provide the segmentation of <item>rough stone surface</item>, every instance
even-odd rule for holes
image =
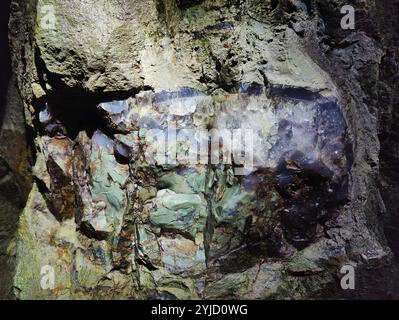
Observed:
[[[19,216],[24,206],[32,186],[32,176],[30,166],[30,158],[31,154],[26,139],[26,133],[24,121],[22,100],[19,94],[15,78],[10,81],[8,90],[7,101],[3,122],[0,131],[0,240],[0,268],[3,274],[0,283],[0,298],[13,298],[12,285],[12,280],[15,268],[15,251],[16,243],[14,235],[18,227],[18,222]]]
[[[388,195],[381,196],[379,155],[382,146],[383,175],[391,170],[398,157],[388,155],[388,143],[395,140],[395,73],[388,70],[390,66],[397,66],[397,49],[384,34],[383,9],[373,1],[352,1],[361,19],[356,30],[343,31],[339,26],[343,1],[257,0],[236,1],[222,0],[185,1],[181,0],[101,1],[13,0],[10,33],[13,64],[24,106],[26,124],[31,136],[27,143],[34,151],[33,186],[19,221],[18,231],[9,254],[14,256],[13,295],[20,299],[288,299],[346,297],[339,287],[339,269],[346,264],[354,265],[361,279],[367,282],[374,270],[383,270],[392,264],[392,252],[385,238],[381,214],[388,210],[393,213]],[[209,138],[184,133],[190,130],[252,130],[257,133],[252,150],[253,166],[247,167],[237,162],[241,152],[234,144],[220,143],[222,152],[190,161],[194,149]],[[43,266],[55,270],[55,288],[43,290]],[[166,146],[152,137],[154,130],[168,138]],[[9,167],[0,163],[0,189],[4,186],[3,174]],[[224,165],[212,163],[211,157],[226,157]],[[177,140],[171,136],[170,127],[176,128]],[[387,178],[384,190],[396,180]],[[370,294],[359,288],[359,298]],[[174,153],[186,156],[174,162]],[[374,16],[377,26],[368,25]],[[393,129],[385,134],[385,126]]]

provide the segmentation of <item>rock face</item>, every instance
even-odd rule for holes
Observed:
[[[10,82],[7,97],[7,101],[3,123],[0,132],[0,233],[0,268],[3,274],[0,284],[0,298],[9,298],[13,297],[12,288],[13,276],[15,268],[15,250],[16,244],[14,236],[17,229],[19,216],[23,208],[32,187],[32,177],[30,163],[31,152],[26,139],[26,133],[23,112],[24,108],[17,87],[16,79],[14,77]]]
[[[26,124],[33,137],[29,142],[35,151],[33,174],[34,182],[24,209],[20,216],[14,251],[13,294],[19,299],[257,299],[345,297],[339,285],[340,268],[353,264],[360,279],[369,279],[372,270],[379,270],[391,262],[392,254],[386,242],[379,216],[385,209],[378,185],[379,171],[379,146],[377,117],[379,67],[389,44],[363,29],[337,32],[340,23],[330,19],[335,14],[339,18],[340,1],[257,1],[109,0],[105,1],[13,0],[10,33],[13,62],[24,104]],[[362,15],[369,17],[378,9],[372,0],[354,4]]]

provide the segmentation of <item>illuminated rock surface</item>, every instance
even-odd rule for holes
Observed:
[[[26,120],[35,153],[32,190],[19,220],[17,235],[9,254],[14,257],[13,295],[21,299],[47,298],[52,299],[229,299],[310,298],[343,296],[336,278],[343,264],[356,264],[361,274],[371,265],[377,268],[390,261],[391,253],[376,222],[384,207],[377,185],[378,142],[375,116],[367,110],[366,92],[353,69],[346,83],[330,68],[345,69],[345,48],[356,46],[353,66],[372,78],[383,52],[367,34],[359,32],[346,40],[347,46],[328,48],[321,40],[330,32],[321,27],[330,8],[316,1],[262,1],[174,1],[144,0],[140,1],[14,0],[10,28],[14,64],[25,108]],[[218,134],[236,132],[251,131],[253,139],[242,148],[224,139],[219,141]],[[55,272],[55,288],[43,288],[43,266]],[[43,22],[43,14],[53,18],[54,28]],[[164,141],[154,140],[154,132],[164,137]],[[217,164],[211,160],[224,156],[225,161]],[[359,52],[366,47],[371,51],[366,56]],[[221,148],[212,153],[212,142]]]

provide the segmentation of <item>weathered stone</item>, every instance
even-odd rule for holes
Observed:
[[[205,201],[198,195],[172,194],[169,193],[162,196],[157,197],[155,201],[156,211],[150,214],[150,222],[156,226],[169,230],[173,230],[189,234],[195,238],[196,232],[203,232],[205,226],[207,215]]]
[[[20,220],[16,251],[15,295],[20,298],[246,299],[317,297],[324,289],[333,285],[341,263],[353,263],[361,268],[389,261],[389,254],[379,230],[377,214],[383,206],[377,187],[379,150],[376,112],[366,108],[377,101],[378,66],[383,54],[376,36],[354,31],[335,42],[339,37],[329,33],[334,23],[325,15],[338,1],[246,1],[205,0],[201,1],[104,1],[14,0],[11,36],[14,63],[25,105],[26,122],[33,134],[36,162],[33,171],[36,181]],[[41,268],[47,265],[62,273],[53,290],[40,290]],[[245,141],[245,164],[239,138],[219,140],[218,134],[239,130],[252,130],[254,141]],[[0,191],[6,194],[14,191],[7,164],[0,168]],[[350,80],[344,79],[330,65],[348,73]]]

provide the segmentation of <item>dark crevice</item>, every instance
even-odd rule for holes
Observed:
[[[321,98],[322,98],[320,94],[316,92],[311,91],[304,88],[286,87],[279,86],[275,86],[270,89],[270,93],[272,96],[283,97],[293,99],[308,101],[315,101]]]
[[[129,90],[104,92],[103,91],[91,92],[79,87],[72,88],[65,85],[59,77],[51,73],[46,67],[45,63],[40,57],[40,52],[37,47],[35,50],[35,61],[39,74],[39,80],[42,87],[46,89],[46,80],[51,86],[52,90],[47,92],[46,96],[34,102],[37,112],[44,110],[47,104],[50,109],[53,120],[59,123],[59,127],[56,126],[51,129],[56,131],[52,134],[60,133],[74,140],[80,131],[86,131],[90,138],[96,130],[99,129],[110,136],[114,133],[107,125],[104,116],[98,108],[99,103],[125,100],[136,95],[142,91],[153,91],[153,88],[149,86],[142,86],[133,88]],[[40,128],[39,119],[34,119],[37,128]],[[40,134],[50,134],[43,131]]]
[[[11,0],[2,0],[0,3],[0,129],[2,126],[5,109],[6,100],[8,85],[11,78],[11,72],[12,74],[8,35],[8,23],[9,19],[10,7]]]
[[[271,5],[271,9],[272,11],[276,9],[277,8],[279,4],[279,0],[271,0],[271,4],[269,5]]]
[[[106,240],[108,237],[108,233],[99,231],[97,231],[87,222],[82,222],[80,225],[80,231],[89,238],[91,239],[95,239],[101,241]]]

